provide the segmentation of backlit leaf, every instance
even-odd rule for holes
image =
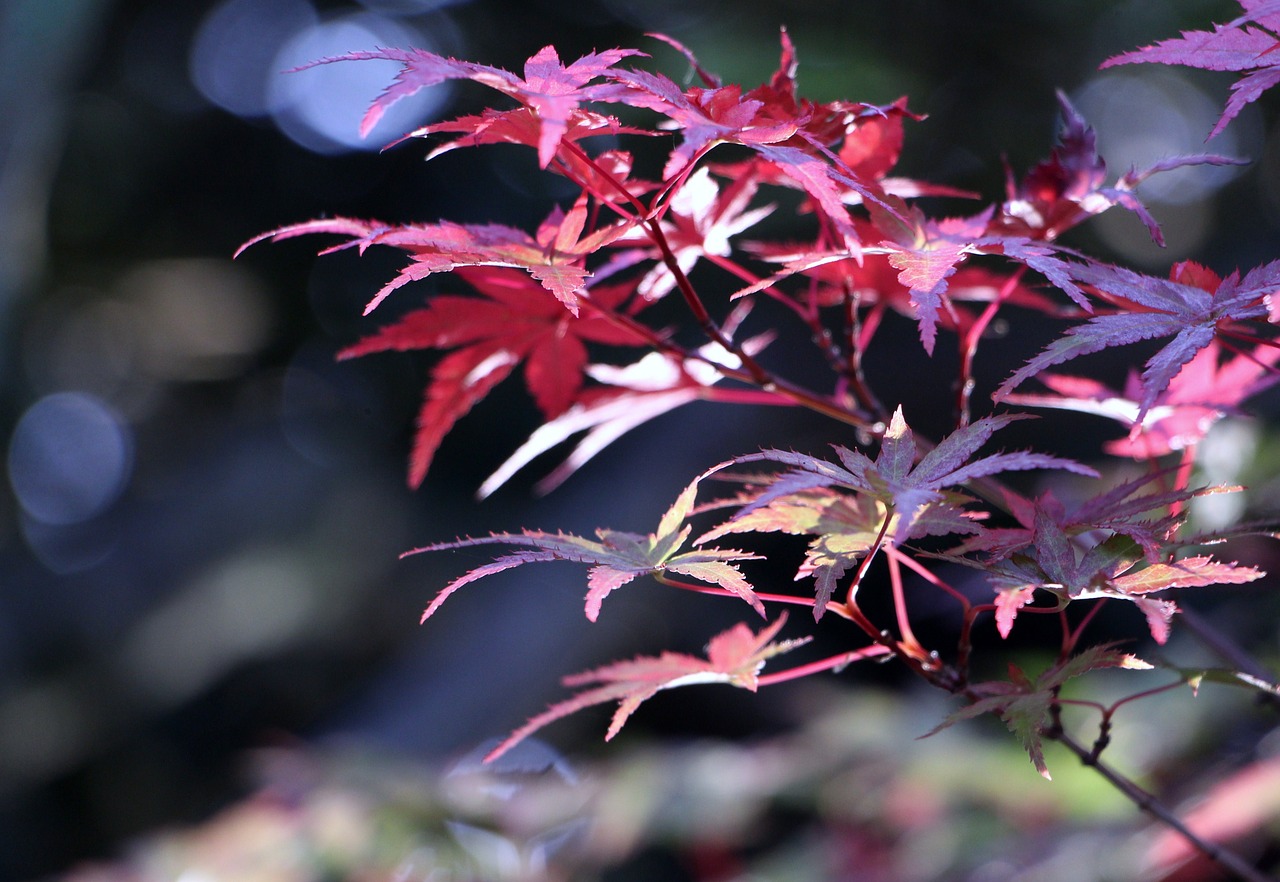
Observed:
[[[613,591],[641,575],[669,572],[688,576],[719,587],[749,603],[761,616],[765,615],[763,605],[735,563],[761,557],[741,551],[718,549],[695,549],[677,553],[687,540],[692,527],[683,524],[689,515],[700,477],[689,484],[662,518],[657,531],[647,535],[604,529],[597,529],[597,541],[574,535],[527,530],[520,533],[500,533],[478,538],[467,538],[415,548],[405,555],[491,544],[523,546],[531,550],[516,551],[455,579],[443,588],[422,614],[423,622],[457,589],[479,578],[527,563],[560,560],[590,564],[585,609],[588,620],[596,621],[603,601]]]
[[[564,678],[565,686],[588,687],[532,718],[491,751],[484,761],[493,761],[530,735],[553,722],[590,706],[616,701],[618,705],[605,737],[606,742],[616,736],[632,713],[645,701],[665,689],[705,683],[724,683],[755,692],[758,686],[758,675],[767,660],[805,643],[807,639],[772,642],[787,619],[784,614],[757,634],[741,623],[711,639],[707,647],[707,657],[703,659],[681,653],[665,652],[656,657],[639,657],[606,665],[597,669]]]

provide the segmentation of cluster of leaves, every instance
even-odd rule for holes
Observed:
[[[595,539],[531,530],[430,544],[411,553],[494,544],[515,549],[447,584],[423,616],[466,583],[531,562],[566,561],[588,564],[586,615],[594,621],[606,596],[646,575],[670,585],[742,600],[767,620],[768,607],[789,604],[840,615],[852,627],[849,651],[761,677],[764,662],[805,642],[779,639],[782,615],[756,632],[742,624],[710,640],[706,659],[674,652],[610,665],[565,681],[584,690],[532,719],[495,750],[495,756],[546,724],[588,705],[618,700],[610,738],[639,704],[663,688],[718,681],[750,689],[889,654],[967,703],[954,720],[990,712],[1007,719],[1042,772],[1041,738],[1056,734],[1059,691],[1066,681],[1099,667],[1144,668],[1131,656],[1081,640],[1099,606],[1115,599],[1137,605],[1155,642],[1166,642],[1177,606],[1169,590],[1256,581],[1261,571],[1203,553],[1207,538],[1188,534],[1188,509],[1195,449],[1212,424],[1273,382],[1280,260],[1223,277],[1193,262],[1177,263],[1164,278],[1105,263],[1060,244],[1062,234],[1104,210],[1135,212],[1159,243],[1160,230],[1135,191],[1148,176],[1188,165],[1238,162],[1211,153],[1169,159],[1111,180],[1089,125],[1062,94],[1060,140],[1047,159],[1008,184],[1002,200],[955,216],[929,216],[920,198],[975,199],[947,185],[894,175],[908,124],[919,120],[905,98],[886,105],[805,100],[797,91],[795,49],[783,30],[779,68],[754,89],[723,83],[677,43],[701,84],[687,87],[636,64],[645,54],[628,48],[596,52],[565,65],[551,46],[530,57],[522,74],[415,50],[362,51],[315,63],[393,59],[402,69],[364,118],[366,132],[393,102],[445,80],[469,80],[501,93],[502,106],[409,133],[438,142],[429,156],[502,142],[536,150],[538,167],[571,183],[579,195],[529,232],[498,224],[398,223],[337,217],[284,226],[252,241],[328,233],[342,239],[328,250],[385,246],[403,251],[409,262],[369,301],[367,313],[399,288],[437,273],[451,273],[470,294],[441,294],[342,352],[348,358],[392,349],[439,352],[427,384],[408,475],[420,485],[448,431],[518,366],[545,422],[480,489],[487,495],[536,458],[577,436],[577,446],[541,486],[549,490],[618,437],[655,416],[697,401],[805,408],[831,418],[838,436],[831,457],[771,448],[714,465],[687,486],[650,535],[602,529]],[[993,406],[1065,409],[1117,419],[1128,431],[1105,452],[1149,466],[1127,480],[1056,455],[1029,451],[982,452],[994,435],[1028,413],[972,414],[975,362],[995,316],[1067,322],[1060,336],[991,391]],[[940,333],[956,336],[956,429],[936,442],[915,437],[901,404],[885,407],[862,372],[883,327],[897,315],[914,322],[922,348],[934,359]],[[1114,58],[1108,64],[1156,61],[1246,72],[1214,132],[1280,77],[1280,3],[1248,0],[1242,19]],[[1043,674],[981,684],[969,679],[973,630],[990,621],[1004,637],[1029,613],[1054,613],[1064,632],[1057,661]],[[807,595],[760,591],[747,574],[758,554],[713,544],[727,535],[782,532],[809,541],[795,578],[814,580]],[[953,599],[959,624],[953,648],[926,648],[912,632],[904,585],[909,576]],[[807,329],[832,377],[827,388],[805,388],[769,365],[767,348],[786,321]],[[1119,391],[1093,379],[1048,371],[1077,358],[1143,341],[1163,342]],[[1064,470],[1078,479],[1071,503],[1048,491],[1030,499],[1003,483],[1006,472]],[[869,570],[883,566],[896,615],[891,627],[869,618],[857,601]],[[750,233],[781,204],[791,205],[807,231],[804,239],[752,239]],[[650,318],[654,302],[680,298],[689,326],[672,329]],[[982,572],[991,592],[983,598],[953,582],[968,567]],[[713,479],[736,489],[698,505],[699,489]],[[693,519],[729,512],[694,539]],[[1024,391],[1032,379],[1048,391]]]

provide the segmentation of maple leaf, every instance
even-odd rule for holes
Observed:
[[[495,760],[525,738],[549,724],[587,707],[617,701],[618,705],[605,736],[606,742],[616,736],[628,719],[642,703],[665,689],[704,683],[724,683],[755,692],[758,687],[758,675],[768,659],[807,643],[810,638],[773,642],[786,620],[785,613],[757,633],[740,623],[712,638],[706,647],[706,659],[668,651],[656,657],[644,656],[617,662],[586,672],[565,677],[563,683],[570,687],[590,687],[536,715],[491,751],[484,761]]]
[[[899,159],[905,140],[904,118],[923,119],[907,109],[907,101],[904,96],[890,105],[877,108],[875,113],[867,113],[865,104],[853,117],[852,124],[846,123],[844,139],[838,152],[840,159],[862,180],[884,180]],[[844,118],[849,121],[847,109]]]
[[[936,727],[923,737],[928,737],[959,722],[990,713],[997,715],[1020,740],[1039,774],[1047,779],[1051,778],[1043,753],[1044,730],[1052,723],[1050,713],[1057,700],[1057,693],[1066,682],[1093,670],[1111,668],[1134,670],[1149,670],[1151,666],[1129,654],[1120,652],[1107,645],[1088,647],[1064,661],[1060,660],[1032,680],[1014,664],[1009,665],[1010,680],[978,683],[971,688],[979,697],[967,706],[950,714]]]
[[[486,107],[480,115],[469,115],[424,126],[404,136],[424,138],[441,133],[461,133],[458,137],[444,142],[431,150],[425,157],[429,160],[456,149],[481,145],[503,143],[537,146],[543,133],[543,123],[528,106],[502,111]],[[621,124],[619,120],[611,116],[578,108],[567,117],[561,141],[577,142],[588,137],[630,135],[657,136],[655,132]],[[567,163],[576,163],[576,155],[563,153],[560,158]]]
[[[758,189],[757,181],[749,177],[741,178],[722,191],[704,166],[689,176],[668,200],[666,213],[660,224],[667,245],[681,272],[687,275],[700,260],[705,258],[728,257],[732,252],[729,239],[771,214],[775,206],[768,205],[746,210]],[[660,261],[639,281],[637,292],[648,301],[659,300],[675,287],[676,279],[672,270],[662,258],[666,255],[653,241],[653,235],[646,229],[634,228],[611,242],[616,246],[631,246],[640,241],[648,248],[628,248],[597,271],[603,276],[615,265],[628,266],[646,258]]]
[[[447,598],[459,588],[478,579],[527,563],[560,560],[590,564],[585,609],[588,620],[596,621],[604,598],[640,575],[666,573],[685,575],[720,587],[749,603],[763,617],[765,613],[761,602],[734,562],[762,559],[757,555],[735,550],[693,550],[677,553],[687,540],[692,528],[684,523],[692,511],[701,475],[687,486],[660,521],[657,531],[648,535],[598,528],[596,541],[570,534],[526,530],[520,533],[502,533],[435,544],[410,550],[405,555],[491,544],[526,546],[530,549],[507,554],[448,583],[423,612],[422,621],[431,616]]]
[[[1166,563],[1156,563],[1114,578],[1110,582],[1110,588],[1125,595],[1143,595],[1172,588],[1201,587],[1218,584],[1243,584],[1260,578],[1265,574],[1256,568],[1219,562],[1208,556],[1193,556]]]
[[[763,102],[762,115],[795,122],[798,130],[790,145],[802,148],[810,144],[833,146],[840,144],[840,159],[860,176],[882,178],[896,162],[902,146],[902,117],[920,118],[906,109],[905,98],[885,107],[845,101],[817,102],[799,96],[797,85],[798,61],[794,45],[785,27],[780,29],[781,50],[778,68],[769,81],[749,91],[745,97]]]
[[[617,72],[616,79],[637,90],[627,103],[652,109],[667,116],[682,133],[682,141],[671,156],[663,176],[669,178],[715,143],[736,143],[748,146],[792,142],[796,147],[806,143],[799,133],[829,145],[852,129],[852,116],[867,105],[851,105],[846,102],[819,104],[797,96],[795,76],[798,65],[793,44],[785,28],[780,29],[781,54],[778,68],[769,82],[744,93],[740,85],[724,86],[719,78],[705,71],[686,47],[668,36],[653,35],[679,50],[701,76],[706,86],[683,89],[664,75],[632,70]]]
[[[637,49],[615,49],[589,54],[566,66],[561,61],[554,47],[548,45],[526,61],[523,78],[500,68],[448,58],[420,49],[383,49],[353,52],[312,62],[304,67],[351,60],[387,60],[399,62],[402,66],[394,81],[371,105],[361,122],[360,131],[366,136],[390,106],[422,89],[452,79],[469,79],[497,90],[517,100],[537,118],[540,126],[536,143],[541,168],[549,166],[581,102],[617,100],[627,90],[612,82],[590,84],[607,73],[625,57],[645,55]]]
[[[1072,541],[1083,535],[1091,535],[1098,541],[1097,531],[1105,531],[1105,536],[1119,534],[1136,545],[1151,563],[1159,560],[1165,552],[1167,538],[1183,523],[1183,516],[1169,513],[1175,510],[1185,512],[1185,503],[1196,497],[1216,492],[1219,488],[1197,490],[1182,488],[1169,489],[1163,485],[1170,474],[1170,470],[1156,470],[1119,483],[1069,506],[1060,501],[1051,489],[1032,501],[1011,492],[1005,492],[1006,506],[1021,526],[1015,527],[981,528],[976,536],[963,542],[952,553],[983,551],[989,554],[988,562],[1005,559],[1034,545],[1039,541],[1037,530],[1043,527],[1039,518],[1048,518],[1059,532]]]
[[[1049,241],[1078,221],[1078,215],[1085,211],[1081,205],[1101,187],[1106,177],[1106,166],[1096,149],[1096,134],[1071,104],[1064,93],[1059,91],[1057,95],[1062,116],[1062,127],[1051,155],[1028,172],[1019,186],[1014,183],[1011,170],[1007,169],[1006,199],[997,223],[1006,230]]]
[[[927,220],[921,211],[892,196],[885,197],[898,208],[898,213],[891,215],[876,204],[868,205],[878,228],[889,237],[880,242],[877,249],[885,249],[890,265],[899,271],[898,282],[909,291],[922,343],[927,353],[932,354],[936,338],[939,311],[945,307],[954,314],[947,296],[948,280],[968,254],[980,252],[974,242],[981,238],[988,224],[992,208],[972,218],[956,218],[939,221]]]
[[[433,368],[418,420],[409,472],[409,485],[416,488],[422,483],[438,447],[452,426],[523,361],[525,385],[548,420],[562,414],[575,399],[582,385],[582,371],[587,359],[586,342],[635,346],[648,341],[636,332],[619,327],[598,313],[575,316],[527,274],[506,268],[464,267],[456,272],[486,299],[443,295],[433,296],[425,308],[409,312],[393,324],[339,352],[340,360],[377,352],[428,349],[454,349]],[[630,294],[630,286],[599,286],[591,291],[590,301],[602,310],[614,309]]]
[[[1280,55],[1275,54],[1280,45],[1280,5],[1260,2],[1241,2],[1247,14],[1225,24],[1215,24],[1212,31],[1184,31],[1180,36],[1109,58],[1101,65],[1103,69],[1121,64],[1154,63],[1185,66],[1216,71],[1249,72],[1230,87],[1232,93],[1208,137],[1213,138],[1250,103],[1256,100],[1264,91],[1280,83]]]
[[[1160,228],[1134,191],[1144,181],[1158,173],[1192,165],[1240,164],[1242,160],[1211,154],[1167,158],[1144,170],[1131,169],[1109,186],[1105,162],[1097,153],[1095,133],[1062,92],[1058,96],[1063,122],[1058,142],[1049,159],[1034,167],[1018,185],[1008,173],[1006,201],[1000,206],[967,218],[932,221],[887,188],[888,182],[868,181],[810,152],[784,145],[761,145],[755,149],[795,179],[836,223],[845,240],[843,249],[812,249],[790,256],[784,271],[734,294],[738,297],[767,288],[789,275],[806,272],[847,259],[852,251],[861,261],[867,252],[887,252],[900,281],[909,290],[910,310],[919,323],[922,342],[931,353],[940,319],[956,320],[947,281],[969,254],[998,254],[1040,273],[1086,311],[1093,307],[1071,275],[1072,264],[1060,257],[1052,242],[1070,228],[1117,205],[1133,212],[1145,223],[1154,241],[1164,244]],[[873,235],[857,220],[845,218],[836,208],[838,202],[864,201],[874,222]]]
[[[744,98],[741,86],[734,85],[709,88],[693,87],[685,90],[664,75],[640,70],[617,71],[615,78],[636,90],[627,99],[628,104],[656,111],[668,117],[681,133],[682,141],[671,154],[663,173],[664,178],[671,179],[696,158],[718,143],[736,143],[749,146],[786,141],[798,131],[799,121],[764,117],[760,112],[765,105],[762,100]]]
[[[775,286],[789,277],[800,274],[812,281],[804,289],[808,307],[847,307],[851,301],[867,311],[861,320],[862,332],[855,342],[856,348],[865,352],[886,311],[890,309],[919,322],[921,316],[911,286],[918,277],[908,264],[916,258],[905,253],[907,249],[882,243],[868,248],[859,261],[849,257],[847,252],[811,250],[806,246],[769,243],[747,243],[745,248],[760,259],[785,265],[782,270],[731,295],[736,300],[767,289],[775,297],[780,295]],[[967,334],[976,318],[973,311],[965,308],[962,303],[990,303],[998,299],[1003,303],[1055,315],[1061,311],[1054,300],[1020,282],[1011,282],[1010,278],[982,267],[964,265],[962,261],[969,248],[954,242],[944,246],[960,258],[953,263],[945,256],[935,264],[945,284],[941,286],[946,308],[936,310],[931,317],[936,327]],[[862,241],[873,241],[883,236],[867,222],[854,220]],[[921,221],[926,224],[945,227],[949,222]],[[939,284],[935,281],[925,289],[930,292]],[[922,260],[928,261],[928,251],[921,253]]]
[[[884,535],[893,531],[892,519],[888,529],[884,528],[886,517],[893,518],[884,502],[866,495],[845,493],[824,486],[783,495],[726,522],[696,539],[695,544],[700,545],[731,533],[755,532],[813,536],[795,579],[813,577],[815,581],[814,619],[820,619],[831,599],[840,579],[862,559],[879,547]],[[917,518],[913,530],[918,536],[977,530],[967,513],[957,511],[965,500],[953,494],[944,500],[948,504],[928,507]]]
[[[1124,425],[1129,430],[1126,437],[1107,442],[1103,447],[1109,454],[1144,459],[1158,457],[1200,443],[1214,423],[1228,414],[1236,413],[1243,401],[1277,383],[1280,374],[1273,366],[1280,357],[1280,349],[1265,347],[1223,361],[1220,346],[1215,339],[1188,361],[1156,398],[1142,419],[1138,418],[1143,387],[1138,372],[1130,370],[1123,391],[1114,391],[1104,384],[1089,378],[1043,373],[1036,378],[1054,394],[1009,394],[1004,400],[1014,404],[1070,410],[1107,417]]]
[[[1079,553],[1073,540],[1056,520],[1042,508],[1037,507],[1032,543],[1006,558],[987,562],[981,567],[997,591],[997,628],[1002,637],[1007,638],[1013,626],[1018,610],[1032,602],[1036,589],[1048,589],[1058,597],[1061,606],[1072,599],[1082,599],[1092,592],[1105,590],[1106,581],[1141,559],[1137,544],[1126,536],[1117,534],[1096,542]],[[1162,644],[1167,637],[1167,623],[1174,610],[1172,603],[1157,602],[1127,596],[1146,614],[1154,638]]]
[[[799,96],[796,78],[798,63],[795,48],[784,26],[780,31],[781,50],[778,68],[769,81],[746,92],[743,99],[759,103],[759,115],[795,126],[796,133],[781,143],[805,149],[815,144],[833,147],[839,144],[839,159],[861,178],[882,178],[897,161],[903,142],[902,118],[924,119],[908,110],[905,97],[884,106],[849,101],[816,102]],[[676,40],[661,34],[651,34],[682,52],[707,87],[719,90],[723,85],[722,79],[702,68],[692,52]]]
[[[844,205],[858,201],[880,205],[888,214],[897,214],[897,208],[886,201],[886,194],[879,183],[862,179],[837,159],[834,163],[804,149],[783,144],[781,145],[756,145],[756,152],[772,164],[783,174],[797,183],[820,208],[823,214],[841,235],[845,251],[857,256],[860,252],[860,243],[855,226]]]
[[[851,147],[850,157],[860,165],[857,171],[829,148],[843,137],[856,131],[863,118],[906,115],[904,101],[885,107],[844,102],[820,104],[796,97],[794,48],[783,29],[780,68],[769,83],[744,93],[740,85],[720,85],[719,79],[703,74],[708,86],[683,89],[664,75],[634,70],[616,71],[612,77],[636,90],[625,102],[666,115],[681,134],[681,141],[672,152],[663,173],[670,180],[719,143],[734,143],[753,150],[779,173],[791,179],[817,203],[852,251],[858,247],[853,225],[844,204],[851,191],[858,200],[881,202],[884,191],[876,181],[864,177],[864,173],[882,174],[885,162],[882,156],[866,149],[875,139],[863,143],[863,152]],[[884,141],[885,155],[896,153],[891,134]],[[692,54],[668,37],[695,64]]]
[[[781,183],[782,176],[809,194],[848,240],[848,219],[837,203],[860,203],[877,204],[893,213],[898,205],[882,201],[885,193],[899,191],[897,195],[970,195],[956,189],[905,179],[885,179],[888,172],[898,161],[904,139],[903,118],[924,119],[908,110],[905,97],[887,105],[837,101],[822,103],[799,97],[795,78],[798,67],[794,47],[784,27],[781,32],[782,50],[778,69],[769,82],[747,92],[743,99],[761,101],[760,116],[795,124],[795,134],[781,141],[759,139],[751,141],[752,148],[774,171],[760,179]],[[827,167],[814,162],[824,156]]]
[[[1116,206],[1132,211],[1142,220],[1153,240],[1160,245],[1165,244],[1159,226],[1133,190],[1155,174],[1187,166],[1242,164],[1243,160],[1212,154],[1200,154],[1167,158],[1142,171],[1132,167],[1112,185],[1106,186],[1107,166],[1096,150],[1096,132],[1075,109],[1065,94],[1059,90],[1057,96],[1063,121],[1057,144],[1050,157],[1030,170],[1019,185],[1015,185],[1011,171],[1007,171],[1006,200],[992,221],[989,233],[997,240],[1004,237],[1023,238],[1048,242],[1087,219]],[[1020,250],[1015,244],[1007,253],[1015,257]],[[1075,300],[1077,295],[1070,287],[1063,287]]]
[[[334,233],[350,237],[348,241],[321,251],[321,255],[354,246],[361,253],[375,244],[399,248],[409,254],[413,261],[394,279],[382,287],[363,309],[367,316],[394,290],[435,273],[452,271],[465,266],[502,266],[524,269],[576,316],[578,311],[578,296],[584,292],[590,273],[582,265],[584,258],[623,233],[632,222],[624,220],[583,235],[588,214],[587,197],[584,192],[567,213],[557,206],[532,236],[522,230],[499,224],[459,224],[448,222],[394,226],[380,222],[345,218],[322,219],[286,226],[256,236],[237,249],[237,256],[253,244],[266,240],[273,242],[316,233]]]
[[[1141,515],[1200,494],[1182,489],[1139,495],[1138,490],[1162,476],[1150,475],[1121,484],[1069,510],[1048,493],[1028,508],[1024,505],[1013,510],[1025,527],[995,531],[964,543],[966,549],[985,548],[992,552],[981,562],[947,554],[944,558],[982,570],[997,592],[997,626],[1002,638],[1009,635],[1019,609],[1033,602],[1035,589],[1047,589],[1063,604],[1073,600],[1112,598],[1134,603],[1146,618],[1153,639],[1162,644],[1168,640],[1170,620],[1178,608],[1173,601],[1146,596],[1166,589],[1245,583],[1265,575],[1255,568],[1222,563],[1204,555],[1175,560],[1163,541],[1182,520],[1170,515],[1145,520]]]
[[[581,431],[586,433],[565,461],[537,484],[537,491],[544,494],[555,488],[600,451],[627,432],[663,414],[698,400],[715,400],[714,386],[724,377],[717,365],[735,369],[741,366],[740,358],[718,343],[708,343],[696,350],[697,357],[684,358],[665,352],[650,352],[634,363],[623,366],[598,364],[586,366],[585,374],[605,386],[585,391],[568,410],[538,428],[477,490],[482,499],[496,490],[528,463]],[[742,350],[754,356],[773,338],[768,334],[743,340]],[[724,326],[731,333],[746,310],[739,310]]]
[[[1144,595],[1173,588],[1202,587],[1224,584],[1244,584],[1262,578],[1266,573],[1256,568],[1221,562],[1207,556],[1195,556],[1165,563],[1155,563],[1113,578],[1105,585],[1099,588],[1080,592],[1079,599],[1112,597],[1132,601],[1145,614],[1153,639],[1163,645],[1168,639],[1171,619],[1178,609],[1176,603],[1169,600],[1148,598]]]
[[[951,507],[942,489],[1010,470],[1057,468],[1097,476],[1093,469],[1056,456],[1027,452],[1005,452],[972,459],[977,450],[998,430],[1021,417],[1017,415],[988,416],[960,429],[945,438],[922,456],[899,406],[881,440],[881,449],[875,462],[861,452],[833,444],[839,464],[793,452],[770,450],[737,458],[731,462],[775,461],[792,467],[736,516],[742,517],[784,495],[822,487],[843,487],[868,495],[884,503],[898,521],[890,536],[896,546],[914,535],[927,535],[921,531],[932,522],[921,519],[927,506]]]
[[[1069,263],[1070,277],[1094,287],[1103,297],[1126,307],[1123,311],[1092,316],[1085,324],[1073,326],[1012,375],[993,394],[1000,401],[1025,380],[1054,365],[1110,347],[1165,337],[1174,338],[1147,361],[1141,378],[1142,394],[1134,421],[1139,424],[1174,377],[1200,351],[1208,347],[1221,327],[1236,321],[1265,318],[1268,314],[1267,298],[1280,284],[1280,260],[1255,268],[1241,278],[1238,272],[1230,274],[1212,293],[1194,284],[1148,276],[1124,268],[1094,263]]]

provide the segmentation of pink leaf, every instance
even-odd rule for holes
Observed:
[[[486,537],[468,538],[416,548],[405,555],[490,544],[526,546],[532,551],[517,551],[451,582],[429,606],[423,618],[430,616],[457,588],[482,576],[528,562],[563,560],[590,564],[585,609],[587,619],[595,621],[605,596],[641,575],[671,572],[690,576],[741,598],[763,617],[765,613],[763,605],[733,562],[760,559],[759,555],[733,550],[694,550],[679,552],[689,534],[689,526],[682,526],[691,511],[700,476],[687,486],[661,520],[657,532],[646,535],[603,529],[597,530],[599,542],[564,533],[550,534],[538,531],[494,534]]]
[[[489,762],[499,757],[525,738],[549,724],[584,708],[617,700],[619,704],[604,739],[612,740],[638,706],[663,689],[702,683],[724,683],[755,691],[760,670],[769,658],[794,648],[806,641],[771,642],[787,619],[785,614],[756,634],[740,623],[713,638],[707,646],[707,659],[667,651],[656,657],[639,657],[564,678],[565,685],[573,687],[598,684],[554,705],[531,719],[490,752],[484,761]]]
[[[356,60],[388,60],[400,62],[402,66],[394,81],[373,103],[361,123],[361,133],[367,135],[390,106],[422,89],[450,79],[470,79],[508,95],[527,107],[540,121],[537,145],[540,167],[547,167],[554,156],[578,106],[583,101],[616,99],[623,90],[611,83],[590,85],[592,81],[609,74],[611,68],[624,58],[645,54],[635,50],[614,49],[586,55],[567,66],[563,65],[553,47],[547,46],[526,61],[524,78],[498,68],[446,58],[424,50],[383,49],[351,53],[319,60],[306,66]]]
[[[995,600],[996,610],[995,616],[998,632],[1002,638],[1007,638],[1011,632],[1018,610],[1034,601],[1035,586],[1024,586],[1017,588],[1005,589],[998,592]]]

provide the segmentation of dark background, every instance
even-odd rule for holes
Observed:
[[[410,493],[402,478],[426,361],[401,355],[334,364],[333,353],[376,327],[359,310],[399,264],[394,254],[316,256],[314,241],[258,246],[233,264],[235,247],[265,229],[322,215],[535,224],[562,193],[525,153],[490,147],[422,163],[422,143],[375,150],[415,124],[477,110],[490,95],[477,87],[439,88],[415,117],[378,129],[364,148],[339,145],[305,129],[303,107],[347,137],[371,95],[350,64],[325,68],[321,90],[275,83],[280,68],[312,56],[402,41],[512,70],[549,42],[566,61],[590,50],[632,45],[649,51],[679,80],[686,65],[644,31],[677,37],[727,80],[758,84],[776,68],[778,25],[787,25],[799,51],[801,89],[812,98],[890,102],[905,93],[928,121],[910,125],[901,171],[1001,198],[1003,156],[1019,172],[1048,153],[1055,130],[1055,88],[1065,89],[1096,126],[1113,170],[1170,153],[1200,151],[1231,77],[1129,67],[1100,80],[1095,67],[1108,56],[1237,14],[1227,2],[693,2],[504,2],[228,3],[187,0],[10,0],[0,8],[0,423],[8,444],[8,483],[0,497],[0,877],[32,878],[108,853],[141,830],[204,816],[244,786],[236,769],[245,749],[272,744],[362,744],[435,760],[511,729],[557,694],[559,675],[633,652],[693,648],[741,611],[681,596],[611,598],[598,625],[581,619],[581,572],[543,566],[463,592],[422,630],[415,625],[422,607],[443,581],[488,558],[482,552],[397,560],[402,549],[465,534],[529,526],[589,533],[596,525],[647,532],[689,477],[715,461],[771,443],[822,446],[828,427],[790,415],[686,408],[628,436],[545,500],[529,493],[538,468],[483,504],[471,492],[537,423],[517,385],[480,406],[446,443],[422,490]],[[1253,107],[1212,148],[1260,160],[1242,173],[1180,179],[1152,196],[1171,246],[1157,253],[1133,217],[1102,218],[1077,242],[1155,272],[1192,255],[1221,271],[1271,259],[1277,230],[1276,157],[1260,154],[1268,116]],[[432,280],[389,301],[382,320],[450,282]],[[756,717],[702,728],[733,736],[769,723],[767,701]],[[577,730],[567,723],[552,740],[599,739],[598,717]],[[264,93],[296,90],[271,113]],[[1152,112],[1160,126],[1113,98],[1118,94]],[[306,32],[326,43],[282,45]]]

